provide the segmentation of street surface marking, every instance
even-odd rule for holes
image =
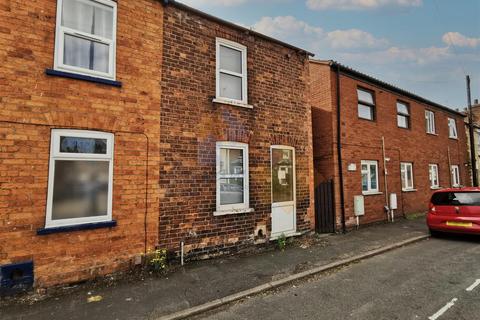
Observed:
[[[449,309],[453,306],[454,306],[455,302],[459,300],[457,298],[453,298],[453,299],[438,311],[433,315],[428,318],[428,319],[432,320],[436,320],[437,319],[441,316]]]
[[[466,291],[469,291],[467,292],[473,291],[479,284],[480,286],[480,279],[477,279],[471,286],[466,289]]]

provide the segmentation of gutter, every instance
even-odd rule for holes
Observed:
[[[340,192],[341,217],[342,231],[344,233],[346,233],[345,203],[344,184],[343,174],[342,153],[341,149],[342,147],[341,142],[342,144],[341,137],[341,107],[340,96],[341,98],[340,89],[340,68],[338,64],[336,67],[336,88],[337,110],[336,114],[337,120],[337,153],[339,174]]]
[[[268,36],[250,29],[236,24],[222,19],[209,14],[199,10],[178,2],[174,0],[160,0],[164,6],[173,6],[181,10],[189,12],[209,20],[243,32],[263,39],[280,45],[287,48],[291,49],[299,53],[304,54],[308,57],[313,57],[314,54],[298,47],[292,45],[279,40]]]

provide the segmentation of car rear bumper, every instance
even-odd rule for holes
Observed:
[[[465,233],[480,234],[480,217],[463,217],[447,215],[441,215],[428,213],[427,218],[427,224],[430,229],[436,231],[450,232]],[[471,226],[455,226],[447,225],[447,221],[449,223],[471,223]]]

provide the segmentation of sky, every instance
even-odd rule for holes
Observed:
[[[233,22],[307,50],[315,54],[315,59],[334,60],[448,107],[462,109],[467,106],[466,75],[470,75],[472,83],[472,99],[480,99],[480,0],[179,0],[183,3],[226,20]]]

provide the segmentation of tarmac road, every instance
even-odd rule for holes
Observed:
[[[430,239],[365,260],[329,274],[320,275],[308,280],[238,302],[196,317],[195,319],[325,319],[358,319],[375,320],[386,319],[475,320],[480,319],[480,279],[480,252],[480,238],[476,237],[451,236]]]

